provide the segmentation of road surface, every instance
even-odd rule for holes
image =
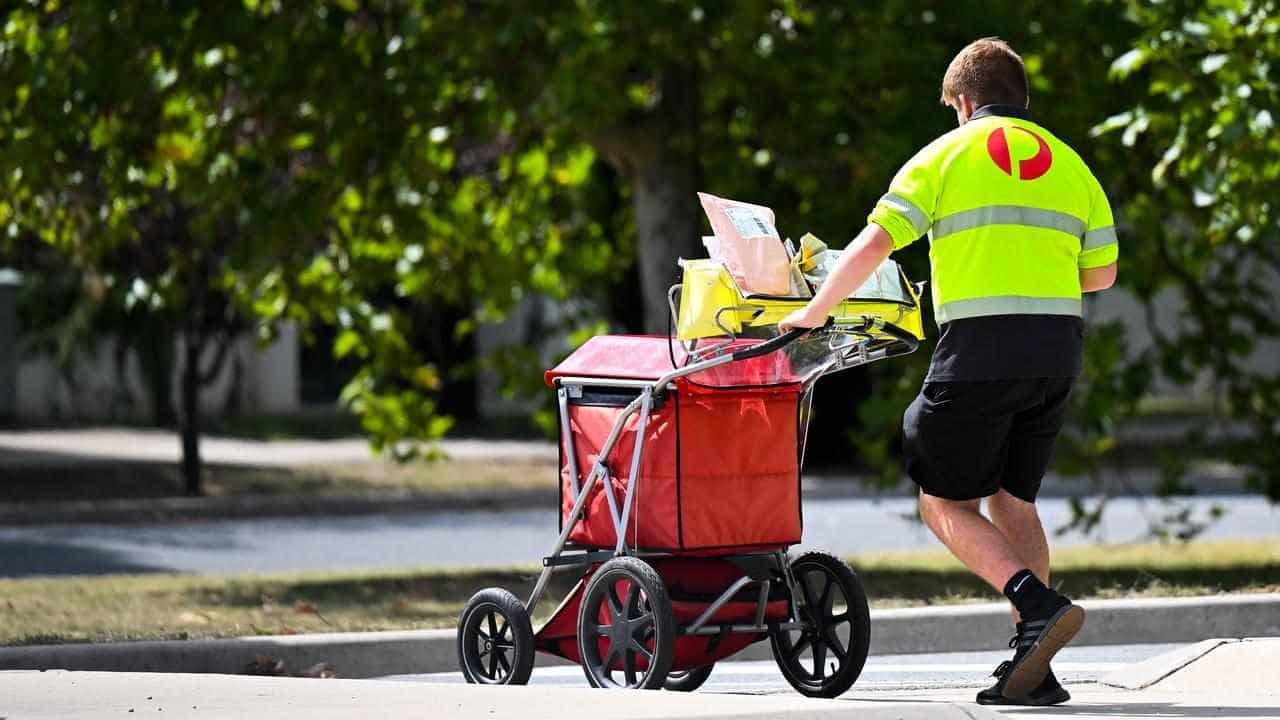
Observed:
[[[133,525],[79,525],[0,528],[0,578],[37,575],[172,572],[216,575],[246,573],[260,574],[378,569],[538,564],[554,543],[558,523],[551,507],[512,512],[440,512],[370,516],[269,518]],[[907,498],[880,499],[820,499],[805,501],[804,545],[846,555],[862,552],[941,548],[926,528],[912,519],[915,501]],[[1205,496],[1192,501],[1198,515],[1204,515],[1212,505],[1220,505],[1227,513],[1202,536],[1207,539],[1280,537],[1280,508],[1257,496]],[[1096,533],[1087,537],[1074,533],[1051,539],[1055,545],[1101,541],[1116,542],[1142,540],[1150,520],[1162,512],[1158,501],[1135,498],[1113,498]],[[1063,525],[1071,517],[1066,499],[1050,498],[1040,501],[1047,529]]]
[[[369,516],[271,518],[133,525],[79,525],[0,528],[0,578],[37,575],[172,572],[216,575],[246,573],[260,574],[381,569],[538,564],[554,543],[558,523],[551,507],[512,512],[442,512]],[[925,527],[913,520],[914,500],[906,498],[881,499],[820,499],[805,501],[804,545],[846,555],[862,552],[942,548]],[[1201,516],[1213,505],[1220,505],[1227,513],[1202,536],[1207,539],[1259,539],[1280,536],[1280,508],[1257,496],[1205,496],[1192,502]],[[1086,542],[1142,540],[1151,518],[1160,516],[1160,503],[1136,498],[1113,498],[1098,531],[1086,537],[1074,532],[1051,540],[1056,546]],[[1041,501],[1041,512],[1049,529],[1062,525],[1071,517],[1066,499],[1050,498]]]

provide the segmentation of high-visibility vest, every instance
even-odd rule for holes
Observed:
[[[1103,267],[1115,262],[1119,253],[1112,212],[1101,186],[1077,153],[1041,126],[1027,119],[1024,109],[1005,106],[987,106],[979,109],[968,122],[931,143],[904,165],[867,219],[891,234],[895,251],[927,233],[930,239],[933,304],[938,325],[964,318],[1011,314],[1082,315],[1079,269]]]

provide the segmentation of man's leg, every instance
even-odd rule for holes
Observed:
[[[921,492],[919,502],[922,518],[934,533],[962,563],[998,591],[1003,592],[1010,578],[1029,565],[1014,549],[1009,540],[995,525],[980,513],[980,500],[955,501],[937,497]]]
[[[988,498],[988,511],[992,523],[1004,536],[1009,545],[1016,548],[1019,556],[1043,584],[1049,585],[1050,573],[1050,560],[1048,544],[1035,504],[1020,499],[1003,490]],[[1012,611],[1015,623],[1019,621],[1020,617],[1015,606]]]
[[[1033,501],[1043,470],[1029,473],[1046,455],[1041,445],[1021,442],[1025,427],[1044,416],[1045,383],[1038,381],[1008,381],[926,384],[904,417],[904,447],[907,472],[921,488],[920,507],[923,519],[956,557],[991,586],[1002,592],[1016,606],[1023,621],[1019,628],[1015,656],[1000,676],[1000,698],[1020,701],[1036,690],[1048,675],[1051,658],[1076,634],[1084,620],[1084,611],[1038,579],[1033,563],[1038,552],[1034,546],[1026,554],[980,512],[980,498],[992,496],[1007,486],[1010,492]]]
[[[1049,554],[1048,545],[1035,504],[1021,499],[1002,489],[987,499],[987,511],[994,525],[1003,533],[1010,545],[1014,546],[1038,579],[1045,584],[1049,583]],[[1042,706],[1056,705],[1070,700],[1070,696],[1050,669],[1041,684],[1026,697],[1018,699],[1014,703]],[[1002,694],[1003,684],[1001,678],[1009,664],[1003,662],[993,674],[998,678],[996,684],[978,693],[977,700],[980,704],[1009,704]],[[1015,631],[1014,644],[1025,631],[1017,608],[1011,605]]]

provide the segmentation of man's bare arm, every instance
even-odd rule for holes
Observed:
[[[892,253],[893,241],[888,232],[873,222],[867,226],[848,246],[817,293],[806,306],[790,314],[779,323],[779,329],[784,332],[797,327],[816,327],[824,324],[830,311],[868,279],[876,269]]]
[[[1079,273],[1081,289],[1084,293],[1100,291],[1112,287],[1116,279],[1118,270],[1116,261],[1108,265],[1096,268],[1081,269]]]

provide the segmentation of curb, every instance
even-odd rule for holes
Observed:
[[[456,671],[456,632],[441,630],[342,633],[207,640],[53,645],[0,648],[0,670],[49,669],[240,674],[260,655],[282,661],[286,669],[294,673],[322,662],[332,664],[341,677],[356,678]],[[1141,643],[1196,642],[1207,638],[1280,636],[1280,593],[1176,598],[1083,601],[1089,617],[1076,642],[1084,646]],[[1012,631],[1008,605],[995,603],[938,607],[872,610],[872,653],[876,655],[1005,649],[1002,640]],[[755,643],[733,658],[737,660],[772,660],[769,643]],[[550,656],[538,655],[537,666],[564,663]]]
[[[1079,601],[1087,613],[1086,624],[1073,642],[1080,645],[1105,645],[1182,642],[1196,642],[1208,637],[1280,636],[1280,593],[1168,598],[1157,598]],[[1003,602],[932,607],[872,610],[871,653],[879,655],[916,653],[1003,650],[1013,629],[1008,605]],[[747,648],[738,658],[760,660],[772,658],[767,645],[757,643]]]

